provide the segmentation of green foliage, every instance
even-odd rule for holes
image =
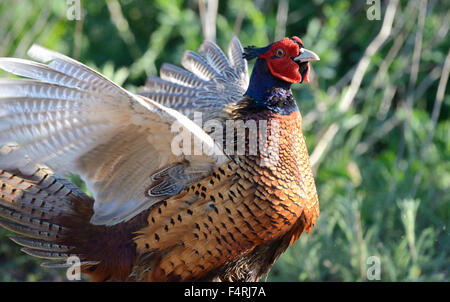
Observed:
[[[293,86],[304,120],[304,131],[310,152],[316,151],[316,146],[325,141],[324,134],[330,126],[337,125],[337,129],[323,154],[314,162],[321,212],[317,225],[309,235],[305,234],[278,260],[268,277],[268,281],[367,281],[368,257],[375,256],[381,260],[381,281],[448,281],[450,262],[449,222],[450,218],[450,96],[446,92],[439,108],[436,95],[444,64],[449,51],[448,22],[449,2],[428,0],[422,32],[418,7],[422,0],[401,1],[397,9],[391,34],[372,56],[351,104],[347,110],[340,110],[339,105],[349,91],[355,68],[380,30],[385,14],[386,3],[382,5],[381,21],[368,21],[365,1],[336,0],[316,1],[290,1],[285,29],[286,35],[300,35],[306,47],[320,54],[321,61],[314,63],[310,83]],[[66,1],[0,1],[0,56],[26,57],[26,51],[33,42],[79,59],[132,91],[143,85],[147,76],[155,75],[163,62],[178,64],[185,49],[197,50],[203,40],[202,23],[199,17],[197,1],[142,1],[83,1],[84,18],[79,23],[66,19]],[[217,43],[224,49],[233,35],[237,34],[244,45],[265,45],[275,39],[275,27],[280,26],[277,16],[278,1],[220,0],[217,18]],[[21,253],[18,247],[6,238],[7,231],[0,231],[0,281],[64,280],[64,273],[39,268],[40,261]],[[413,54],[419,36],[422,46],[415,80]],[[71,178],[82,187],[82,182],[76,175]],[[120,10],[111,10],[118,3]],[[432,115],[434,108],[440,115]]]

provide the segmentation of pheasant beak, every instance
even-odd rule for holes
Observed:
[[[300,63],[316,61],[320,60],[319,56],[315,53],[312,51],[308,50],[304,48],[300,48],[300,55],[292,59],[296,62],[299,63]]]

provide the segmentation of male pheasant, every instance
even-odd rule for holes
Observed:
[[[243,50],[238,39],[233,37],[228,50],[228,58],[213,42],[204,41],[198,53],[187,51],[182,58],[183,69],[169,64],[162,65],[159,78],[149,78],[141,94],[135,94],[125,90],[86,66],[65,56],[35,45],[27,53],[41,63],[17,58],[0,58],[0,68],[24,78],[4,78],[0,80],[0,226],[19,234],[10,238],[24,247],[23,252],[34,256],[53,260],[42,265],[52,267],[64,267],[69,256],[79,256],[82,272],[89,275],[93,281],[256,281],[271,268],[276,259],[305,231],[309,232],[319,214],[319,204],[302,129],[302,118],[289,86],[294,83],[308,82],[309,62],[320,59],[315,53],[304,48],[302,40],[294,36],[260,48],[252,46]],[[94,197],[90,197],[64,177],[70,172],[81,175]],[[256,58],[250,81],[248,77],[247,61]],[[207,122],[199,125],[199,116]]]

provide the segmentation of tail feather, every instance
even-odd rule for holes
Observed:
[[[50,268],[67,268],[72,266],[73,264],[69,262],[65,261],[54,261],[50,262],[45,262],[41,263],[41,267]],[[101,262],[99,261],[81,261],[80,264],[80,266],[89,266],[91,267],[99,264]]]
[[[0,227],[2,227],[10,231],[26,236],[33,238],[45,238],[49,240],[53,240],[57,239],[57,235],[55,233],[41,230],[29,227],[22,224],[12,222],[2,219],[0,219]]]
[[[0,214],[2,217],[22,226],[28,227],[35,230],[39,231],[43,231],[53,235],[55,235],[64,229],[63,227],[57,224],[49,222],[43,219],[34,217],[31,215],[26,214],[16,209],[3,206],[7,203],[3,202],[0,206]]]
[[[29,255],[39,258],[54,260],[61,260],[66,259],[72,255],[66,253],[58,252],[54,252],[37,249],[26,248],[22,248],[21,251]]]
[[[143,212],[134,218],[127,222],[112,226],[93,225],[89,222],[93,214],[93,200],[68,180],[56,176],[48,167],[39,166],[34,169],[34,173],[27,174],[18,170],[10,171],[0,170],[0,226],[19,235],[9,237],[12,241],[22,246],[22,252],[35,257],[52,260],[41,265],[50,268],[60,268],[72,266],[66,261],[72,256],[77,256],[80,261],[82,272],[90,274],[93,281],[120,280],[129,280],[131,271],[136,258],[136,250],[133,240],[136,231],[147,225],[148,210]]]
[[[48,241],[30,238],[24,237],[12,236],[8,237],[14,242],[17,244],[27,248],[36,249],[43,251],[56,252],[67,252],[74,248],[69,246],[68,246],[50,242]]]
[[[30,176],[18,170],[12,171],[0,170],[0,226],[22,236],[10,236],[12,241],[24,247],[23,252],[36,257],[54,260],[61,260],[73,255],[72,251],[74,247],[61,242],[70,231],[70,227],[66,226],[63,217],[69,217],[75,214],[74,207],[77,203],[81,203],[88,207],[92,207],[93,201],[73,184],[66,180],[55,176],[51,170],[43,166],[38,166]]]

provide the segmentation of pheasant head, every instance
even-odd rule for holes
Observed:
[[[256,62],[253,70],[248,89],[246,94],[256,101],[262,100],[266,97],[268,92],[273,88],[282,88],[289,89],[292,84],[296,83],[309,82],[308,78],[310,69],[309,62],[315,61],[319,60],[319,56],[312,51],[304,48],[302,40],[295,36],[272,43],[265,47],[260,48],[253,46],[246,47],[244,51],[244,57],[248,60],[256,58]]]

